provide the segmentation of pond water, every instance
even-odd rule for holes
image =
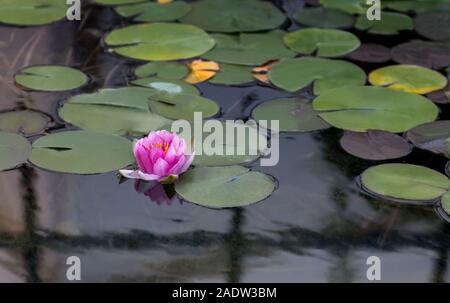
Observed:
[[[358,159],[344,152],[338,144],[342,131],[333,128],[304,134],[282,134],[280,140],[280,163],[274,167],[256,167],[277,179],[279,187],[267,200],[246,207],[218,210],[211,209],[174,199],[171,204],[158,204],[145,195],[136,192],[133,181],[119,184],[115,173],[85,176],[49,172],[30,165],[0,173],[0,282],[66,282],[66,258],[73,255],[81,257],[83,282],[366,282],[367,258],[375,255],[382,259],[382,278],[384,282],[442,282],[450,279],[448,256],[450,227],[431,207],[406,206],[376,199],[361,192],[356,181],[363,170],[378,163]],[[105,52],[101,44],[102,35],[124,23],[110,8],[90,6],[83,22],[58,22],[47,26],[27,28],[0,26],[0,110],[27,108],[42,111],[54,118],[53,130],[72,129],[57,116],[57,110],[63,100],[76,93],[93,91],[99,88],[125,86],[136,63]],[[12,77],[18,69],[35,64],[63,64],[77,67],[92,77],[90,84],[77,92],[59,93],[26,92],[13,84]],[[210,84],[199,84],[202,95],[219,103],[225,119],[245,119],[256,105],[270,99],[295,95],[259,85],[243,87],[228,87]],[[393,161],[422,164],[443,172],[447,160],[443,157],[415,149],[407,158]],[[380,42],[389,47],[416,37],[408,34],[381,40],[376,36],[357,33],[362,42]],[[294,10],[302,5],[301,1],[275,1],[277,5]],[[372,70],[379,65],[358,63],[366,70]],[[301,95],[312,96],[306,89]]]

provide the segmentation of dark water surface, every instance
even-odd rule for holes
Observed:
[[[115,173],[87,176],[52,173],[30,166],[0,173],[0,282],[43,281],[66,282],[66,258],[75,254],[82,259],[82,281],[218,282],[366,282],[366,259],[374,254],[382,260],[382,282],[433,282],[450,280],[448,256],[450,226],[438,217],[433,208],[404,206],[376,200],[361,193],[355,181],[356,177],[374,162],[359,160],[341,150],[338,143],[341,131],[331,129],[307,134],[282,134],[280,144],[280,162],[278,166],[257,168],[276,177],[280,187],[268,200],[247,207],[223,210],[213,210],[176,200],[169,204],[158,204],[135,191],[133,181],[119,185]],[[133,63],[105,52],[99,43],[103,34],[123,23],[108,8],[90,7],[84,12],[86,21],[73,23],[62,21],[45,27],[23,28],[0,26],[0,110],[23,108],[37,109],[55,117],[54,130],[66,127],[56,114],[58,106],[69,96],[82,92],[90,92],[99,88],[126,85]],[[92,76],[92,83],[78,92],[60,93],[28,93],[14,86],[11,79],[15,71],[28,65],[49,63],[73,65]],[[201,84],[200,88],[204,95],[220,104],[224,118],[246,118],[255,105],[265,100],[292,95],[268,87],[256,86],[238,88]],[[415,150],[407,159],[408,163],[419,163],[443,171],[445,159]],[[297,6],[300,1],[285,1],[288,7]],[[403,41],[385,41],[387,45]]]

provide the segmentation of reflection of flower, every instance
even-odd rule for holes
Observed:
[[[135,189],[137,193],[142,193],[148,197],[154,202],[160,205],[164,204],[171,205],[175,199],[175,194],[170,197],[166,191],[166,188],[162,184],[155,182],[145,182],[141,180],[136,180],[135,185]]]
[[[146,137],[137,141],[134,147],[134,153],[138,167],[137,171],[123,170],[119,171],[124,177],[149,181],[155,180],[164,183],[171,183],[181,174],[187,170],[193,161],[193,155],[186,155],[186,142],[174,133],[163,130],[161,131],[152,132]]]

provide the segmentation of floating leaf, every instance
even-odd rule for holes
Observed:
[[[157,92],[153,90],[136,87],[127,87],[116,89],[105,89],[93,94],[86,94],[75,96],[68,100],[59,111],[60,117],[67,122],[86,130],[106,133],[117,134],[143,135],[152,130],[156,130],[161,128],[171,121],[154,113],[150,112],[149,107],[149,97]]]
[[[357,29],[367,31],[372,34],[391,35],[395,35],[404,30],[411,30],[414,28],[413,21],[408,15],[398,13],[386,12],[382,11],[381,14],[381,20],[375,20],[371,21],[364,15],[359,16],[356,21],[355,26]]]
[[[366,14],[368,7],[367,3],[366,5],[366,0],[320,0],[320,4],[321,4],[326,8],[334,9],[338,10],[352,14]]]
[[[141,2],[143,2],[143,0],[94,0],[94,2],[103,5],[112,5],[110,6],[120,5],[135,4]]]
[[[341,11],[331,9],[327,9],[322,7],[312,7],[310,8],[303,8],[295,15],[294,19],[298,22],[304,25],[312,27],[329,28],[344,28],[351,27],[356,19],[352,15]]]
[[[177,62],[150,62],[140,66],[136,68],[134,72],[135,76],[139,78],[150,77],[157,77],[162,79],[175,80],[183,79],[189,72],[189,70],[187,66],[181,63]]]
[[[37,134],[41,132],[46,129],[51,121],[50,117],[40,112],[35,111],[26,109],[28,110],[21,110],[5,112],[0,113],[0,130],[5,131],[20,133],[27,135],[32,135]]]
[[[291,132],[306,132],[328,128],[330,125],[320,118],[314,110],[311,103],[307,100],[302,98],[282,98],[280,99],[276,99],[265,102],[257,106],[252,112],[252,116],[258,123],[262,120],[268,121],[275,120],[279,120],[280,131]]]
[[[78,70],[67,66],[47,65],[39,65],[37,66],[33,66],[27,67],[19,71],[15,76],[15,82],[26,88],[39,91],[64,91],[78,88],[84,85],[88,82],[88,78],[85,74]]]
[[[209,82],[214,84],[229,85],[240,85],[247,84],[254,81],[252,73],[252,67],[239,65],[229,64],[224,63],[220,65],[220,70]]]
[[[29,142],[23,136],[16,134],[5,132],[0,131],[0,171],[11,169],[16,167],[26,162],[29,155],[31,151],[31,146]]]
[[[286,59],[275,65],[269,73],[269,78],[273,84],[287,91],[294,92],[314,83],[314,94],[318,95],[323,93],[328,90],[343,86],[358,85],[364,85],[366,81],[366,76],[363,70],[351,63],[344,61],[319,58],[313,58],[303,57],[305,58]]]
[[[450,120],[440,120],[418,126],[414,128],[407,132],[406,136],[409,141],[413,143],[416,147],[430,151],[439,154],[441,154],[449,158],[450,158]]]
[[[193,126],[190,134],[182,135],[186,142],[194,142],[195,148],[195,156],[193,164],[196,166],[223,166],[234,165],[252,162],[264,154],[267,148],[267,139],[263,134],[259,132],[256,123],[242,123],[231,121],[206,120],[208,121],[203,121],[201,137],[195,137],[199,135],[193,132]],[[199,147],[203,148],[200,151]]]
[[[161,93],[150,96],[150,105],[151,111],[167,118],[176,120],[177,119],[192,120],[194,116],[194,113],[202,113],[203,119],[209,118],[217,114],[220,110],[219,106],[213,101],[196,95],[188,94],[174,94]]]
[[[156,77],[151,77],[147,78],[143,78],[132,81],[131,84],[139,86],[156,90],[160,92],[173,93],[177,93],[194,94],[199,95],[200,93],[198,89],[194,86],[187,83],[181,80],[167,80]]]
[[[421,124],[434,121],[437,118],[439,110],[432,102],[424,97],[419,95],[392,90],[380,87],[356,86],[350,89],[347,87],[339,88],[325,93],[316,98],[313,102],[313,107],[325,121],[338,128],[360,132],[366,132],[370,130],[382,130],[395,133],[399,132],[403,132]]]
[[[318,54],[316,56],[327,57],[338,57],[352,52],[360,46],[360,41],[356,36],[349,32],[333,29],[308,28],[302,29],[286,34],[283,39],[285,44],[291,49],[301,54],[308,55]]]
[[[442,210],[445,212],[446,216],[450,216],[450,192],[446,192],[441,198],[441,203],[440,205]]]
[[[112,51],[120,55],[134,59],[150,61],[164,61],[190,58],[202,55],[215,46],[215,40],[202,30],[196,27],[191,25],[172,23],[151,23],[149,24],[143,24],[133,25],[112,31],[105,39],[106,44],[110,47]]]
[[[192,3],[192,9],[189,14],[181,19],[182,22],[195,25],[207,31],[228,33],[237,32],[250,32],[274,29],[280,26],[285,22],[286,18],[283,13],[278,10],[274,5],[267,1],[251,0],[229,0],[225,1],[221,0],[203,0]]]
[[[340,141],[341,147],[347,152],[352,155],[363,159],[372,160],[383,160],[400,158],[408,155],[411,151],[411,146],[404,138],[396,134],[382,131],[370,131],[362,133],[356,132],[346,131]]]
[[[371,84],[377,86],[383,86],[395,90],[419,94],[425,94],[442,89],[447,85],[447,78],[435,71],[423,67],[412,65],[394,65],[381,68],[371,72],[369,75],[368,79]]]
[[[59,20],[65,17],[68,7],[64,1],[58,0],[22,0],[18,1],[14,0],[0,0],[0,23],[23,26],[35,26],[48,24]]]
[[[134,157],[132,151],[132,143],[128,140],[119,136],[82,131],[69,131],[49,135],[42,137],[33,143],[30,161],[36,166],[53,171],[77,174],[89,174],[104,173],[120,169],[126,167],[134,162]]]
[[[402,12],[424,12],[433,10],[450,8],[450,1],[446,0],[390,0],[392,1],[387,1],[383,3],[385,7],[394,10]]]
[[[391,60],[391,53],[390,49],[382,45],[369,43],[367,44],[363,44],[357,49],[346,56],[349,59],[363,62],[376,63],[381,63],[386,62]]]
[[[415,30],[422,36],[432,40],[441,41],[446,41],[450,40],[450,10],[446,10],[442,11],[435,11],[422,13],[416,16],[414,22]]]
[[[200,83],[206,81],[210,79],[216,75],[217,71],[219,71],[219,66],[216,62],[212,61],[206,61],[199,59],[200,60],[195,60],[189,63],[188,66],[190,71],[188,75],[184,80],[186,82],[191,84],[195,84]]]
[[[424,203],[431,202],[446,193],[450,188],[450,180],[444,175],[426,167],[408,164],[385,164],[373,167],[366,170],[361,176],[362,185],[367,191],[383,198],[416,201]]]
[[[222,34],[212,34],[217,44],[214,49],[202,56],[203,58],[225,63],[245,65],[260,65],[275,59],[296,57],[296,54],[292,51],[287,49],[283,42],[284,31],[279,30],[266,33],[230,35]]]
[[[127,18],[131,18],[135,21],[142,22],[161,22],[174,21],[184,16],[191,10],[191,6],[187,3],[183,1],[175,1],[170,3],[164,4],[156,2],[148,2],[116,7],[115,9],[117,13],[123,17]]]
[[[392,59],[396,62],[402,64],[420,65],[428,68],[439,69],[450,65],[450,44],[416,40],[414,40],[409,42],[398,45],[392,49]]]
[[[275,189],[275,184],[271,177],[259,172],[253,171],[247,168],[240,166],[230,166],[226,167],[205,167],[192,169],[181,177],[175,186],[176,192],[185,200],[204,206],[214,208],[224,208],[245,206],[265,199],[272,194]]]

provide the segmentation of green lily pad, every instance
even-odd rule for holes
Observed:
[[[152,112],[173,120],[179,119],[190,120],[194,119],[194,113],[202,113],[202,117],[205,119],[215,116],[220,110],[219,106],[213,101],[195,94],[182,94],[158,93],[158,94],[150,96],[150,107]]]
[[[437,41],[446,41],[450,40],[450,10],[444,10],[442,11],[437,11],[425,12],[420,14],[415,17],[414,22],[414,27],[418,34],[429,39]]]
[[[322,4],[324,8],[334,9],[349,13],[350,14],[366,14],[368,7],[367,3],[366,5],[366,0],[320,0],[320,4]]]
[[[340,11],[331,9],[327,9],[322,7],[307,7],[309,8],[304,8],[294,15],[294,19],[298,22],[304,25],[312,27],[327,28],[347,28],[352,26],[355,20],[354,16],[350,14]]]
[[[350,32],[334,29],[306,28],[307,29],[302,29],[286,34],[283,39],[285,44],[291,49],[301,54],[308,55],[318,54],[316,56],[327,57],[337,57],[345,55],[355,50],[360,46],[360,42],[358,38]]]
[[[426,150],[428,150],[434,153],[441,154],[449,158],[450,158],[450,120],[440,120],[418,126],[408,131],[406,135],[407,139],[411,142],[417,147]]]
[[[213,34],[212,36],[216,41],[216,47],[201,57],[206,59],[225,63],[245,65],[261,65],[271,60],[295,57],[296,53],[286,48],[283,42],[284,31],[279,30],[266,33],[230,35],[224,34]]]
[[[411,146],[402,136],[383,131],[354,132],[346,131],[340,140],[341,147],[348,153],[359,158],[370,160],[384,160],[401,158],[409,154],[412,150]]]
[[[286,59],[275,65],[269,73],[269,80],[276,86],[287,91],[292,92],[302,89],[313,83],[314,87],[314,94],[318,95],[323,93],[328,90],[344,86],[364,85],[366,81],[366,76],[364,71],[354,64],[344,61],[319,58],[313,58],[303,57],[305,58]]]
[[[144,0],[94,0],[95,3],[103,5],[112,6],[121,5],[134,4],[142,2],[144,2]]]
[[[79,95],[71,98],[60,108],[59,114],[63,120],[85,130],[113,134],[128,135],[142,135],[146,134],[150,131],[160,129],[171,121],[157,114],[150,112],[149,107],[149,97],[155,93],[154,90],[136,87],[126,87],[115,89],[103,89],[96,93]]]
[[[142,78],[132,81],[131,84],[159,91],[165,93],[179,93],[192,94],[199,95],[200,93],[198,89],[193,85],[191,85],[181,80],[170,80],[162,79],[158,77],[149,77],[147,78]]]
[[[403,132],[425,123],[434,121],[437,117],[439,111],[436,105],[426,98],[419,95],[392,90],[380,87],[356,86],[350,89],[346,87],[336,89],[325,93],[316,98],[313,102],[314,108],[322,118],[330,124],[338,128],[360,132],[366,132],[370,130],[382,130],[395,133]]]
[[[203,122],[202,134],[201,138],[197,137],[195,133],[181,134],[186,142],[195,142],[195,156],[193,165],[198,166],[225,166],[249,163],[257,159],[264,154],[267,148],[267,139],[262,133],[258,133],[257,125],[245,124],[232,121],[207,120]],[[195,128],[191,127],[191,132]],[[207,147],[212,149],[207,151]],[[203,148],[200,151],[199,147]]]
[[[183,79],[188,75],[189,71],[188,67],[184,64],[177,62],[150,62],[148,63],[137,67],[134,71],[135,76],[139,78],[152,77],[158,77],[162,79],[175,80]]]
[[[125,167],[135,162],[132,150],[132,142],[122,137],[112,135],[83,131],[67,131],[53,134],[42,137],[33,143],[30,161],[38,167],[53,171],[77,174],[93,174],[111,172]]]
[[[214,47],[215,43],[214,39],[201,29],[191,25],[172,23],[152,23],[148,24],[141,24],[128,26],[120,29],[116,29],[106,36],[105,41],[111,51],[126,57],[140,60],[151,61],[165,61],[191,58],[202,55]]]
[[[312,107],[312,104],[309,100],[301,98],[282,98],[268,101],[260,104],[252,111],[252,117],[258,122],[262,120],[268,121],[275,120],[279,120],[280,131],[287,132],[307,132],[329,128],[331,126],[319,117]]]
[[[0,23],[3,23],[11,25],[26,26],[36,26],[48,24],[65,18],[68,7],[64,1],[58,0],[22,0],[18,1],[14,0],[0,0]]]
[[[16,167],[26,162],[29,155],[31,151],[31,144],[22,136],[17,134],[6,132],[0,131],[0,171],[11,169]]]
[[[76,89],[86,84],[89,79],[85,74],[78,70],[67,66],[45,65],[39,65],[37,66],[31,66],[20,70],[15,76],[15,82],[26,88],[38,91],[62,91]]]
[[[175,1],[170,3],[162,4],[155,2],[148,2],[129,5],[115,7],[115,11],[121,16],[127,18],[132,18],[133,21],[142,22],[163,22],[174,21],[186,15],[191,9],[191,5],[183,1]]]
[[[385,7],[394,10],[402,12],[424,12],[434,10],[446,9],[450,8],[450,1],[446,0],[394,0],[390,1],[387,1],[383,3]]]
[[[218,72],[209,82],[214,84],[229,85],[242,85],[250,83],[255,81],[252,74],[252,67],[239,65],[230,64],[222,63]]]
[[[409,42],[398,45],[392,49],[392,59],[396,62],[402,64],[418,65],[434,69],[439,69],[450,66],[450,44],[418,40],[414,40]]]
[[[381,20],[375,20],[371,21],[364,15],[359,16],[356,21],[355,26],[357,29],[366,31],[373,34],[388,35],[395,35],[400,33],[400,31],[407,30],[411,30],[414,28],[413,21],[408,15],[398,13],[386,12],[382,11],[381,14]]]
[[[268,30],[277,28],[285,22],[286,18],[283,13],[278,10],[274,5],[267,1],[251,0],[229,0],[225,1],[221,0],[203,0],[192,3],[192,11],[180,20],[184,23],[188,23],[199,27],[207,31],[228,33],[239,32],[250,32]]]
[[[41,132],[47,128],[51,122],[51,118],[43,113],[26,109],[28,110],[23,110],[4,112],[0,113],[0,130],[18,133],[21,133],[27,136],[37,134]]]
[[[205,167],[193,169],[183,175],[175,185],[176,192],[185,200],[204,206],[214,208],[224,208],[246,206],[263,200],[270,196],[275,189],[275,184],[271,177],[259,172],[253,171],[247,168],[240,166],[230,166],[226,167]]]
[[[394,65],[377,69],[370,73],[368,79],[371,84],[375,86],[383,86],[395,90],[419,94],[425,94],[442,89],[448,84],[448,79],[438,72],[420,66],[410,65]]]
[[[372,167],[366,170],[361,176],[361,181],[364,189],[380,197],[390,199],[399,199],[405,201],[432,202],[447,192],[450,188],[450,180],[444,175],[426,167],[408,164],[384,164],[378,166]]]

